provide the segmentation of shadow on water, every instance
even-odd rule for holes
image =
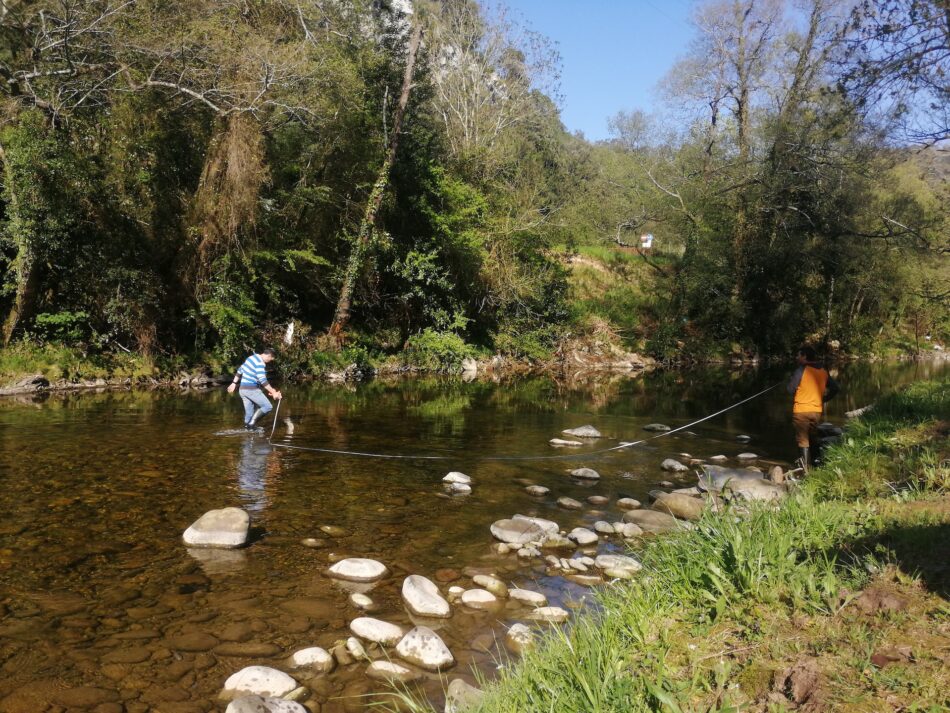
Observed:
[[[119,697],[128,710],[162,709],[168,696],[208,708],[229,675],[246,664],[282,665],[289,653],[308,646],[328,647],[349,635],[348,622],[358,615],[338,583],[325,576],[329,563],[343,556],[367,556],[384,562],[394,575],[368,587],[379,617],[407,628],[414,623],[402,605],[400,589],[404,575],[416,572],[437,580],[443,590],[452,585],[471,587],[471,566],[494,572],[507,582],[542,592],[552,605],[571,607],[590,597],[590,589],[550,573],[543,562],[494,553],[488,528],[492,521],[518,513],[555,520],[565,530],[619,520],[618,497],[647,501],[649,491],[666,479],[681,487],[695,484],[694,473],[672,474],[660,470],[662,459],[723,455],[730,461],[751,448],[763,464],[789,461],[796,455],[788,421],[789,399],[782,388],[692,429],[636,448],[592,456],[591,451],[642,438],[650,421],[679,427],[788,377],[789,368],[754,371],[710,369],[569,379],[525,378],[500,383],[429,378],[348,386],[289,386],[276,428],[275,443],[394,454],[440,454],[446,461],[376,460],[272,448],[265,435],[218,435],[241,424],[240,402],[223,392],[118,392],[50,395],[39,401],[0,400],[0,664],[0,711],[38,711],[57,703],[52,692],[92,685]],[[490,676],[503,652],[503,627],[524,619],[525,610],[509,605],[488,613],[457,608],[439,631],[459,662],[451,673],[470,679],[473,666]],[[944,368],[910,364],[847,365],[838,376],[844,395],[830,405],[828,419],[842,424],[845,411],[873,402],[879,393]],[[253,544],[241,550],[196,550],[183,547],[180,534],[205,511],[228,506],[244,507],[252,516]],[[341,699],[379,690],[355,663],[308,683],[323,713],[345,710]],[[575,460],[489,462],[479,456],[554,454],[548,440],[584,423],[596,426],[604,438],[575,450]],[[449,497],[441,479],[450,470],[461,470],[474,480],[471,496]],[[582,465],[599,471],[598,482],[579,482],[568,473]],[[912,539],[895,539],[897,556],[912,557]],[[556,503],[563,495],[585,503],[582,510],[565,510]],[[437,675],[421,684],[437,700],[443,687]],[[551,490],[542,498],[525,492],[528,482]],[[619,550],[623,543],[603,538],[599,549]],[[608,505],[589,505],[591,494],[608,498]]]

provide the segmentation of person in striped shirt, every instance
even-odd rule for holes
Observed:
[[[239,387],[239,391],[245,410],[244,429],[250,431],[256,429],[256,423],[262,416],[271,411],[273,407],[264,392],[266,390],[273,398],[278,400],[282,398],[281,392],[275,389],[269,384],[266,374],[266,364],[272,361],[275,357],[274,349],[268,348],[259,353],[254,353],[247,358],[237,371],[232,382],[228,387],[228,393],[232,393]]]

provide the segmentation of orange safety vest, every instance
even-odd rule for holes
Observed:
[[[829,376],[828,372],[824,369],[805,365],[802,377],[794,395],[793,413],[818,413],[823,412],[823,400]]]

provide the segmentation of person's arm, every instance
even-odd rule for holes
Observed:
[[[796,392],[801,381],[804,371],[804,366],[799,366],[792,375],[792,376],[787,386],[787,390],[789,394],[794,395]]]
[[[242,375],[240,371],[237,371],[234,376],[232,382],[227,388],[228,393],[233,393],[234,391],[239,385],[242,378]]]
[[[823,396],[823,403],[828,401],[838,394],[840,389],[839,385],[829,374]]]

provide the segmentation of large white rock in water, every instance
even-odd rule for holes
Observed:
[[[449,472],[442,480],[446,483],[456,483],[469,485],[471,482],[471,477],[460,472]]]
[[[367,669],[366,674],[370,679],[387,682],[409,683],[420,679],[422,675],[419,671],[411,669],[396,662],[382,660],[378,660],[371,663]]]
[[[750,452],[745,452],[740,454],[736,457],[740,460],[749,461],[758,459],[758,455],[754,453]]]
[[[503,519],[492,524],[490,529],[494,537],[502,542],[521,545],[536,541],[541,541],[545,539],[545,531],[536,524],[528,520],[510,519]]]
[[[467,606],[474,609],[493,609],[499,605],[498,599],[495,595],[488,591],[483,589],[475,588],[463,592],[461,596],[462,603]]]
[[[451,482],[453,483],[445,483],[445,488],[451,493],[460,494],[468,494],[472,492],[472,489],[470,485],[463,483]]]
[[[546,519],[515,514],[512,519],[530,522],[536,525],[549,535],[556,535],[560,529],[559,523]]]
[[[659,423],[652,423],[644,426],[643,429],[647,431],[654,432],[663,432],[671,430],[669,426]]]
[[[356,582],[375,582],[388,574],[387,568],[381,563],[372,559],[360,558],[347,558],[336,563],[329,568],[328,572],[331,577]]]
[[[571,476],[581,479],[592,480],[600,479],[600,474],[596,471],[590,468],[583,467],[583,468],[574,469],[570,472]]]
[[[567,621],[569,617],[569,613],[565,610],[559,607],[541,607],[533,610],[527,617],[533,620],[554,623],[561,623]]]
[[[267,697],[282,697],[297,688],[298,684],[292,677],[281,671],[265,666],[250,666],[242,669],[228,678],[224,685],[224,694],[231,694],[231,698],[241,694],[249,694]]]
[[[597,429],[590,425],[586,425],[576,428],[563,430],[562,433],[571,436],[583,438],[600,438],[601,434]]]
[[[688,470],[688,467],[674,459],[665,459],[661,464],[661,468],[666,471],[677,472],[684,472]]]
[[[666,513],[650,510],[630,510],[625,513],[623,517],[624,522],[634,523],[647,532],[656,533],[661,533],[677,529],[681,525],[674,517]]]
[[[246,544],[249,527],[249,514],[243,510],[235,507],[230,507],[221,509],[208,511],[183,532],[183,539],[186,544],[193,547],[237,548]]]
[[[497,597],[502,599],[507,598],[509,589],[506,584],[500,579],[494,575],[476,574],[473,578],[473,582],[479,587],[491,593]]]
[[[514,600],[531,607],[544,607],[547,603],[547,599],[543,594],[529,590],[518,588],[508,590],[509,597]]]
[[[328,673],[335,667],[335,660],[329,652],[320,647],[309,647],[295,652],[290,658],[289,662],[291,666],[298,668],[309,667],[323,673]]]
[[[357,636],[365,640],[387,646],[395,645],[405,635],[402,628],[394,624],[370,617],[359,617],[350,622],[350,629]]]
[[[623,555],[607,554],[597,555],[595,562],[595,566],[603,570],[622,570],[634,573],[642,569],[641,563],[635,559],[631,557]]]
[[[617,500],[616,504],[619,509],[624,510],[629,510],[636,509],[641,507],[641,502],[637,500],[632,498],[625,497]]]
[[[430,580],[420,575],[411,575],[405,578],[402,587],[402,597],[407,607],[413,614],[424,617],[447,618],[451,616],[451,609],[449,603],[442,596],[436,585]]]
[[[244,696],[233,701],[227,706],[225,713],[307,713],[307,708],[296,702],[274,697],[252,696]]]
[[[423,626],[417,626],[407,633],[398,643],[396,649],[397,655],[406,661],[429,671],[438,671],[452,666],[455,661],[453,655],[440,637],[432,630]]]
[[[705,504],[702,499],[683,494],[673,493],[660,493],[653,505],[654,510],[666,513],[682,519],[694,521],[699,520],[702,516]]]
[[[568,534],[568,538],[581,546],[585,546],[593,544],[599,540],[598,535],[589,529],[579,527],[574,529]]]

